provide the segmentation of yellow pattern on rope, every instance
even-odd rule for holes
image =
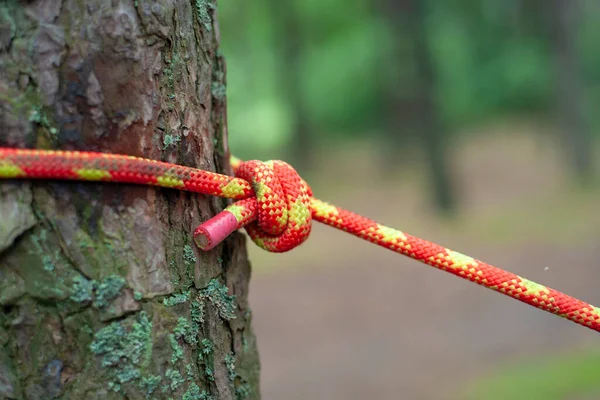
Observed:
[[[226,230],[244,227],[256,244],[270,251],[280,252],[289,250],[303,242],[310,232],[312,219],[345,231],[358,237],[511,297],[520,301],[600,332],[600,309],[570,296],[438,245],[377,223],[364,217],[314,198],[309,187],[288,164],[278,161],[264,163],[257,161],[244,162],[234,158],[232,164],[236,170],[237,178],[187,167],[129,156],[82,152],[27,150],[0,148],[0,179],[57,179],[123,182],[172,188],[239,200],[203,225],[219,218]],[[199,242],[211,244],[210,232],[201,226],[195,234],[209,235]]]

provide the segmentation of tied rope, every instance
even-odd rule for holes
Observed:
[[[236,176],[252,186],[253,192],[250,197],[236,202],[197,228],[194,232],[195,243],[203,250],[210,250],[234,231],[244,227],[252,240],[260,247],[271,252],[286,252],[303,243],[309,236],[312,224],[312,213],[311,206],[312,190],[290,165],[280,160],[263,162],[255,160],[243,162],[233,158],[232,163]]]
[[[309,187],[289,164],[281,161],[242,161],[232,158],[235,177],[163,162],[130,156],[87,152],[32,150],[0,148],[0,179],[52,179],[117,182],[159,186],[238,200],[194,230],[194,241],[204,251],[214,247],[234,231],[244,227],[254,242],[262,248],[272,252],[285,252],[303,243],[309,235],[313,219],[467,280],[478,284],[535,307],[559,316],[600,333],[600,309],[563,293],[433,243],[385,226],[359,215],[316,199]]]

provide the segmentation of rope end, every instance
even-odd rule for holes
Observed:
[[[232,233],[238,229],[238,222],[235,216],[230,211],[223,211],[196,228],[194,232],[194,241],[199,248],[204,251],[211,250],[228,237]]]

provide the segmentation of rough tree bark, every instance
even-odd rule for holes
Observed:
[[[258,399],[259,362],[247,300],[250,271],[243,236],[236,234],[210,253],[198,252],[190,239],[193,228],[223,208],[224,200],[176,191],[131,185],[66,182],[0,182],[0,397],[11,399]],[[25,1],[0,1],[0,146],[55,149],[71,149],[122,153],[178,163],[214,171],[229,172],[226,135],[225,66],[218,45],[219,38],[214,5],[206,0],[151,1],[145,0],[47,0]]]

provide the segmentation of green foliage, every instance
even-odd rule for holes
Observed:
[[[587,351],[577,352],[570,354],[547,356],[502,369],[495,374],[479,380],[467,391],[467,395],[460,398],[477,400],[516,399],[539,400],[555,400],[571,398],[597,398],[600,391],[600,385],[597,378],[600,373],[600,352],[596,349],[587,349]]]
[[[417,17],[405,11],[390,12],[384,8],[398,3],[390,0],[375,3],[369,0],[291,1],[275,8],[275,0],[258,0],[251,5],[232,2],[219,2],[219,14],[224,52],[228,62],[228,109],[231,146],[236,154],[255,157],[289,143],[299,117],[308,121],[314,138],[321,138],[323,133],[349,136],[368,135],[388,128],[385,121],[390,112],[410,116],[411,108],[390,108],[390,98],[398,95],[407,100],[418,99],[420,89],[413,87],[418,66],[410,49],[415,46],[415,38],[407,27]],[[470,125],[510,114],[543,114],[552,116],[556,83],[552,29],[543,2],[524,2],[520,0],[460,0],[438,1],[424,1],[426,10],[424,21],[426,41],[436,77],[436,99],[444,122],[454,131]],[[595,127],[600,127],[600,121],[592,107],[600,97],[600,53],[596,51],[600,25],[596,23],[600,10],[594,2],[585,2],[583,21],[577,26],[589,115],[595,117]],[[285,65],[286,48],[293,41],[299,49],[294,52],[299,70],[298,76]],[[290,83],[298,86],[303,107],[302,114],[291,108]],[[293,32],[289,26],[290,14],[298,26]]]
[[[539,35],[520,35],[503,20],[503,12],[496,12],[489,15],[495,19],[492,24],[488,24],[472,10],[468,13],[456,13],[444,6],[434,8],[429,21],[429,44],[439,78],[439,92],[440,102],[445,118],[455,125],[460,126],[504,112],[517,113],[546,108],[552,93],[552,68],[547,40]]]
[[[306,55],[302,79],[307,105],[311,118],[317,125],[329,130],[329,127],[351,133],[362,132],[373,124],[374,119],[381,117],[382,91],[386,84],[379,70],[385,64],[390,43],[390,38],[383,22],[377,18],[362,15],[355,23],[347,26],[325,38],[318,47]]]
[[[586,94],[588,98],[587,114],[591,116],[592,132],[598,137],[600,137],[600,116],[597,112],[596,106],[600,101],[600,54],[597,50],[597,41],[600,36],[600,24],[597,23],[598,17],[598,6],[596,2],[582,2],[585,8],[584,13],[584,20],[578,30],[580,34],[580,44],[579,49],[583,59],[582,66],[583,74],[585,81]]]

